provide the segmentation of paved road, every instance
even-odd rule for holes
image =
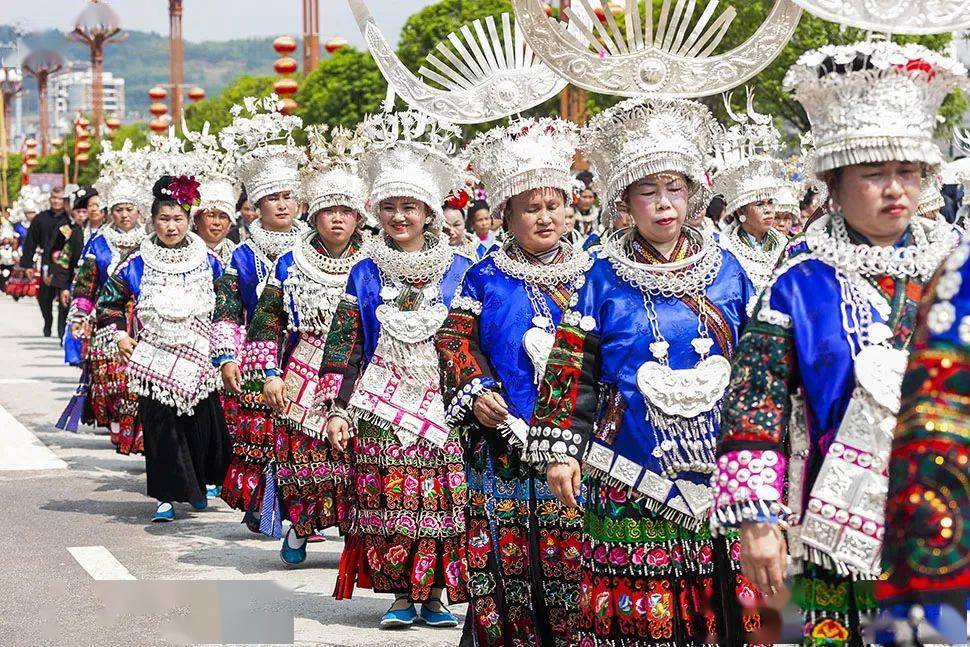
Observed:
[[[116,454],[106,435],[98,433],[67,434],[52,427],[75,387],[79,370],[64,365],[57,341],[40,337],[41,319],[34,300],[15,302],[0,294],[0,532],[0,646],[89,645],[100,646],[207,644],[387,645],[458,645],[460,631],[418,627],[392,632],[376,630],[376,622],[391,600],[360,589],[354,600],[337,602],[331,598],[342,542],[335,534],[322,544],[311,544],[307,563],[300,569],[285,569],[279,560],[277,540],[258,538],[239,524],[240,515],[220,502],[200,513],[178,506],[179,521],[158,526],[147,523],[155,504],[145,496],[144,460]]]

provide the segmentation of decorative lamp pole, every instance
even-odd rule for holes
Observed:
[[[319,0],[303,0],[303,56],[304,74],[307,75],[314,70],[319,63],[320,57],[319,18]]]
[[[297,103],[292,97],[298,91],[298,85],[291,75],[297,71],[297,62],[290,56],[296,49],[297,45],[296,40],[289,36],[280,36],[272,42],[274,49],[280,57],[274,64],[275,71],[282,77],[274,85],[274,90],[281,99],[283,105],[279,111],[285,114],[293,114],[297,107]]]
[[[71,40],[85,44],[90,49],[92,72],[92,111],[94,118],[94,130],[96,135],[100,136],[104,123],[103,72],[104,48],[106,44],[122,42],[128,36],[121,31],[118,15],[102,0],[92,0],[78,17],[73,30],[66,36]]]
[[[184,44],[182,28],[183,6],[183,0],[168,0],[169,7],[170,29],[169,43],[170,55],[170,77],[169,81],[170,87],[172,116],[176,129],[181,129],[183,102],[182,90],[184,81]]]
[[[64,65],[64,58],[56,52],[49,50],[35,50],[24,59],[22,66],[24,73],[35,78],[38,86],[38,98],[40,151],[41,155],[45,155],[49,152],[50,144],[48,95],[48,81],[50,76],[60,71]]]
[[[7,191],[8,156],[9,144],[9,107],[13,99],[22,89],[22,73],[18,68],[5,66],[0,69],[0,208],[6,209],[9,205],[9,197]]]
[[[149,111],[155,117],[149,122],[149,127],[153,132],[161,134],[165,132],[168,128],[169,121],[166,117],[169,108],[163,102],[169,93],[161,86],[156,86],[149,90],[148,95],[153,102],[149,107]]]

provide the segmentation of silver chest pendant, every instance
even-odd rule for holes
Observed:
[[[534,368],[534,383],[538,385],[541,379],[554,343],[555,335],[549,331],[552,327],[552,322],[548,317],[537,315],[532,318],[532,327],[527,330],[523,337],[523,346]]]

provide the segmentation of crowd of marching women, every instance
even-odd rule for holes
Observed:
[[[877,611],[912,620],[916,603],[938,621],[963,613],[968,584],[968,308],[966,212],[958,203],[970,173],[962,162],[947,162],[933,138],[941,101],[954,89],[970,90],[966,69],[954,59],[920,46],[877,39],[805,52],[784,79],[812,122],[795,168],[771,117],[725,98],[727,122],[678,90],[631,93],[581,126],[554,117],[516,117],[547,97],[500,91],[464,123],[509,119],[462,142],[447,91],[426,103],[409,87],[425,82],[383,71],[408,107],[367,117],[353,129],[310,126],[279,111],[276,97],[246,99],[225,129],[156,137],[145,148],[105,147],[97,184],[43,196],[26,189],[0,230],[0,258],[9,295],[38,297],[46,336],[54,331],[53,302],[58,302],[57,332],[83,372],[80,384],[59,425],[75,431],[80,423],[106,428],[120,453],[143,453],[154,522],[170,522],[220,496],[256,532],[279,538],[282,562],[301,565],[313,536],[335,527],[345,539],[335,597],[349,600],[356,585],[393,596],[380,627],[458,625],[448,603],[468,602],[463,639],[470,645],[737,645],[773,642],[788,593],[804,613],[805,645],[863,645],[878,630]],[[479,93],[514,73],[530,88],[562,89],[557,71],[538,59],[521,64],[495,34],[480,66]],[[710,76],[708,95],[742,84]],[[599,63],[632,54],[613,45],[597,55]],[[569,81],[590,84],[584,66],[569,66]]]

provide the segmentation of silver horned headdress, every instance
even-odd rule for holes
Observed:
[[[302,127],[302,120],[298,117],[279,113],[280,100],[273,94],[265,98],[245,97],[242,106],[236,105],[229,109],[234,118],[232,124],[220,131],[220,141],[226,151],[235,151],[237,165],[236,172],[245,187],[250,202],[255,205],[262,197],[281,192],[298,192],[300,188],[299,166],[305,159],[304,151],[295,143],[294,132]]]
[[[459,131],[453,125],[440,121],[425,113],[413,110],[372,115],[358,125],[357,136],[361,137],[366,150],[361,160],[361,174],[370,193],[370,207],[374,216],[378,214],[380,201],[394,197],[410,197],[424,202],[432,211],[435,217],[434,227],[440,229],[443,220],[442,205],[452,190],[463,187],[465,176],[461,163],[451,158]]]
[[[683,99],[663,99],[635,98],[626,100],[592,118],[582,131],[580,147],[590,161],[601,203],[613,218],[616,214],[615,202],[631,184],[649,175],[664,172],[682,173],[691,185],[687,219],[695,218],[706,207],[711,195],[706,172],[710,159],[713,142],[720,128],[706,106],[695,101]]]
[[[734,123],[723,131],[716,140],[714,148],[713,181],[714,191],[724,197],[726,213],[733,213],[747,204],[764,200],[774,199],[779,188],[786,183],[784,165],[776,156],[780,149],[781,138],[770,117],[756,112],[753,106],[753,94],[748,90],[746,109],[744,113],[736,113],[731,106],[731,94],[725,96],[724,103],[728,114]]]
[[[183,123],[184,136],[193,144],[192,154],[197,160],[197,179],[200,183],[200,203],[192,208],[192,216],[203,211],[216,210],[225,213],[233,223],[236,219],[236,207],[240,194],[240,188],[235,176],[235,160],[231,151],[226,151],[220,144],[217,137],[210,133],[210,124],[206,121],[201,131],[192,133]]]
[[[959,31],[970,27],[970,4],[965,0],[793,0],[807,11],[825,20],[865,30],[901,34],[932,34]]]
[[[496,127],[478,136],[466,147],[464,155],[469,159],[474,174],[484,185],[489,196],[492,213],[500,213],[507,200],[525,191],[547,187],[562,189],[570,198],[574,189],[574,179],[571,173],[571,166],[579,140],[578,127],[571,122],[556,118],[548,118],[514,120],[509,125]]]
[[[793,34],[802,10],[790,0],[777,0],[766,19],[749,39],[730,51],[714,54],[738,12],[731,6],[715,18],[718,0],[709,0],[699,16],[695,16],[697,0],[663,0],[656,28],[652,0],[645,3],[645,14],[641,15],[638,1],[626,1],[622,30],[605,0],[599,0],[604,22],[600,21],[588,0],[580,0],[564,12],[579,33],[546,15],[541,0],[512,0],[518,22],[533,50],[550,68],[577,86],[596,92],[629,97],[648,94],[683,97],[696,97],[720,93],[743,83],[766,67],[780,52]]]
[[[428,53],[425,63],[415,76],[400,60],[380,30],[363,0],[348,0],[360,29],[376,63],[393,91],[411,107],[456,124],[475,124],[499,119],[528,110],[559,93],[567,82],[539,60],[525,42],[521,31],[507,13],[499,17],[500,26],[492,16],[464,26],[438,44]]]
[[[967,71],[959,62],[916,44],[901,45],[886,41],[865,41],[846,46],[827,46],[803,54],[785,76],[784,85],[803,106],[811,122],[815,146],[815,171],[819,174],[848,165],[896,160],[918,162],[936,166],[942,163],[942,154],[933,139],[939,108],[947,94],[959,87],[968,88]]]
[[[311,218],[322,209],[338,206],[344,206],[354,209],[360,215],[359,222],[363,223],[365,212],[366,190],[358,169],[359,158],[363,151],[363,144],[355,132],[339,126],[329,131],[325,125],[307,126],[309,150],[308,162],[301,172],[303,196],[308,205]]]

